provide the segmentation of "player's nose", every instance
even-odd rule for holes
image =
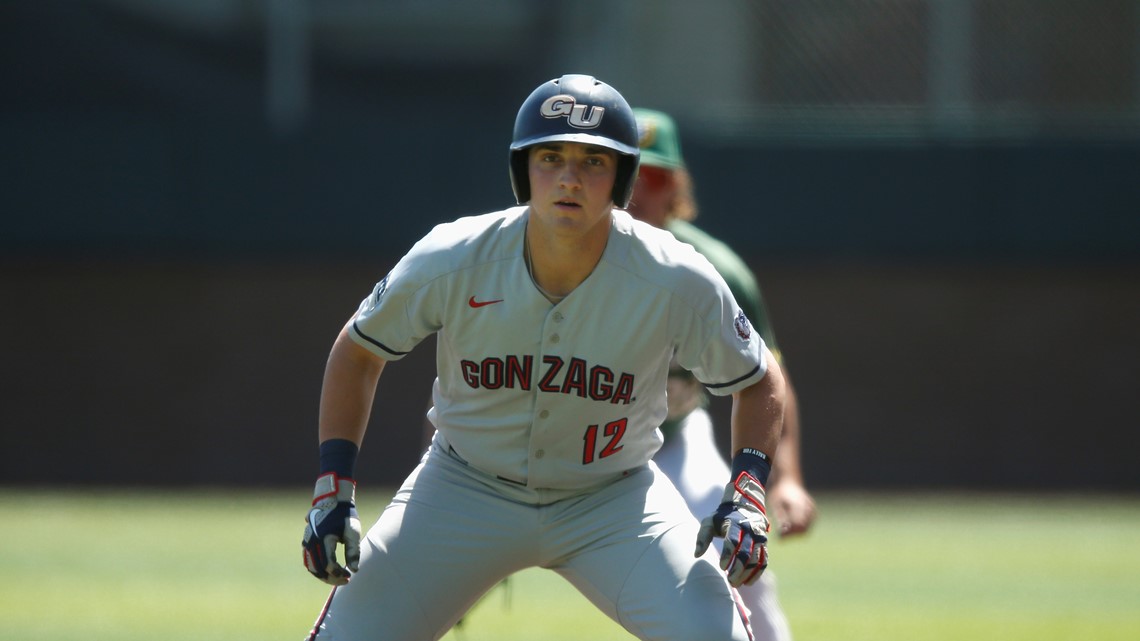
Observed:
[[[575,188],[581,186],[581,170],[576,163],[565,163],[559,176],[559,184],[564,188]]]

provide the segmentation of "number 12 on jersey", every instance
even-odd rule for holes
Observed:
[[[587,465],[598,459],[605,458],[620,451],[623,447],[620,443],[628,426],[628,419],[624,418],[606,424],[602,430],[603,443],[600,452],[598,451],[599,443],[599,425],[589,425],[584,433],[583,465]]]

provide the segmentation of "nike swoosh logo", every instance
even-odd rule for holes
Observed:
[[[471,296],[468,302],[469,306],[473,308],[478,308],[497,303],[503,302],[503,299],[492,300],[484,301],[476,301],[475,297]]]

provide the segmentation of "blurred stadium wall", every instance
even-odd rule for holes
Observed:
[[[510,205],[505,153],[517,106],[535,84],[567,72],[589,72],[619,88],[633,104],[669,110],[678,118],[702,208],[701,225],[730,242],[757,269],[803,404],[805,469],[815,488],[1140,489],[1135,453],[1140,407],[1140,2],[1133,0],[773,0],[538,3],[445,1],[41,0],[0,4],[0,115],[3,230],[0,234],[0,411],[6,484],[305,484],[315,471],[315,422],[322,367],[332,338],[358,302],[412,242],[439,221]],[[427,343],[385,373],[359,476],[370,483],[396,483],[417,459],[435,347]]]

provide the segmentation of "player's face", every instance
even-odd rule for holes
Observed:
[[[639,169],[638,177],[635,182],[633,194],[627,209],[631,215],[657,227],[663,227],[676,194],[676,182],[672,171],[663,168],[650,166],[644,166]]]
[[[538,145],[529,151],[529,175],[531,191],[530,207],[539,224],[548,226],[555,234],[581,235],[595,228],[599,222],[607,221],[612,208],[612,191],[616,176],[618,155],[615,151],[599,146],[569,142],[553,142]]]

